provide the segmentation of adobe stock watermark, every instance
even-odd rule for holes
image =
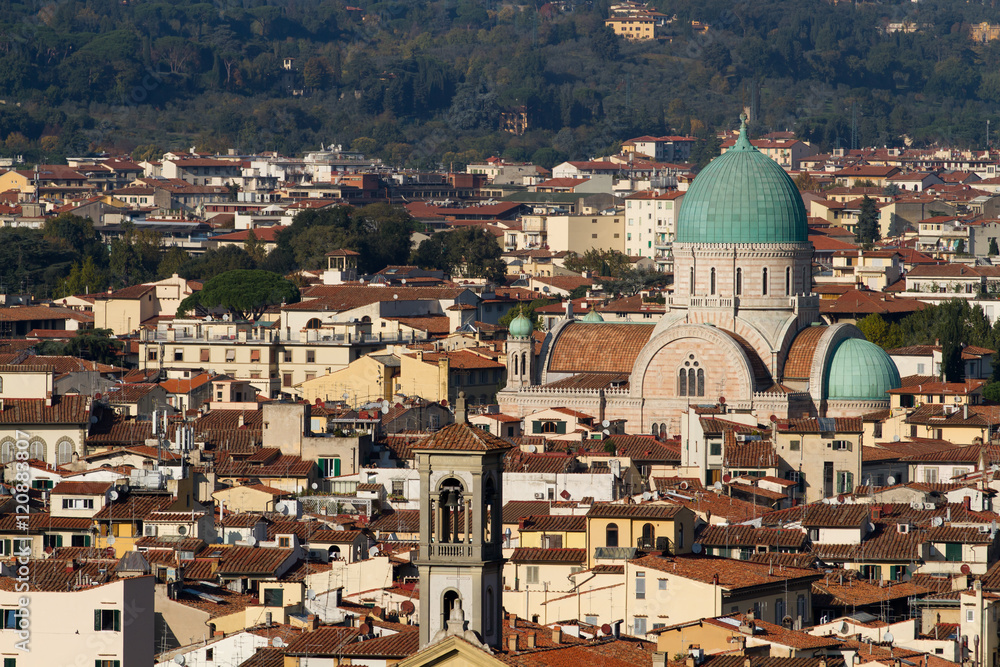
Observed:
[[[30,652],[31,631],[30,622],[30,592],[31,570],[31,540],[27,537],[30,525],[30,507],[31,469],[28,463],[30,434],[19,430],[15,434],[15,453],[13,494],[16,505],[15,510],[15,526],[26,538],[11,541],[18,546],[13,548],[13,555],[16,559],[15,582],[15,592],[27,594],[19,597],[16,609],[3,611],[12,614],[18,640],[15,645],[18,650],[26,653]]]

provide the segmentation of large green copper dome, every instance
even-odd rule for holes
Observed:
[[[711,162],[694,180],[682,201],[675,241],[684,243],[735,244],[762,244],[803,243],[808,240],[807,214],[799,191],[785,171],[774,161],[755,148],[748,140],[744,121],[736,144]]]
[[[899,372],[894,362],[882,348],[864,339],[845,339],[837,345],[827,371],[824,390],[825,397],[831,400],[888,400],[887,390],[901,387]]]

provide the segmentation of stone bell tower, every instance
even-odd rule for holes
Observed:
[[[456,401],[456,422],[415,445],[413,449],[420,478],[420,541],[417,561],[420,591],[420,648],[455,634],[494,647],[500,647],[502,634],[502,477],[503,459],[511,444],[465,422],[464,415],[464,393]]]

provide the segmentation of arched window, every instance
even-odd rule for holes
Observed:
[[[785,272],[785,292],[786,296],[791,295],[792,285],[791,271],[791,267],[786,267]]]
[[[660,426],[660,438],[661,440],[665,440],[667,435],[666,427],[666,423],[661,423]]]
[[[642,540],[644,548],[654,548],[655,544],[655,527],[650,523],[643,524],[642,533]]]
[[[494,593],[492,587],[487,587],[485,597],[484,622],[484,632],[488,635],[493,632],[494,614]]]
[[[692,266],[689,273],[690,281],[690,294],[694,296],[695,290],[695,270]]]
[[[651,433],[654,437],[658,435],[659,431],[659,427],[657,423],[653,423],[651,429]]]
[[[697,396],[701,397],[705,396],[705,377],[703,369],[699,368],[697,371]]]
[[[0,447],[0,463],[6,464],[14,460],[14,444],[13,440],[9,439],[4,441]]]
[[[710,272],[710,294],[715,296],[716,292],[716,269],[713,267]]]
[[[442,543],[457,543],[461,541],[459,533],[464,513],[464,487],[456,478],[449,478],[440,484],[438,498],[437,525],[438,541]]]
[[[371,317],[368,315],[366,315],[361,318],[361,322],[364,323],[371,323]]]
[[[692,368],[688,368],[688,390],[689,396],[697,396],[697,380],[696,369]]]
[[[524,375],[528,375],[528,369],[529,369],[527,352],[522,352],[521,357],[521,373]]]
[[[495,536],[493,529],[496,509],[495,505],[496,499],[496,488],[493,479],[491,478],[487,480],[483,493],[483,512],[482,516],[483,542],[488,543],[493,542]]]
[[[687,371],[685,368],[681,368],[678,373],[678,396],[683,397],[687,397]]]
[[[443,594],[442,615],[442,628],[446,627],[446,623],[450,620],[451,613],[459,599],[459,595],[457,591],[453,590],[448,590]]]
[[[328,550],[328,560],[339,560],[341,557],[341,551],[339,546],[333,545]]]
[[[614,523],[609,523],[606,528],[606,547],[619,547],[618,537],[619,538],[618,526]]]
[[[763,267],[762,274],[762,295],[767,296],[768,294],[768,269]]]
[[[29,444],[29,458],[41,461],[46,461],[45,444],[42,440],[34,439]]]
[[[735,289],[735,294],[738,296],[742,294],[742,268],[738,267],[736,270]]]
[[[322,326],[320,318],[312,318],[307,321],[305,328],[308,329],[318,329]]]
[[[57,465],[62,465],[71,462],[73,451],[73,446],[71,442],[66,440],[57,443],[56,460]]]
[[[808,294],[811,292],[811,281],[810,270],[808,266],[803,269],[803,285],[802,289],[803,293]]]
[[[514,376],[519,376],[519,355],[515,354],[514,353],[512,361],[512,372]]]

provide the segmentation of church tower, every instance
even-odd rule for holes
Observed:
[[[509,336],[505,343],[505,347],[507,362],[507,382],[505,390],[510,391],[516,391],[520,387],[534,385],[535,363],[533,329],[533,322],[522,313],[512,320],[509,326]]]
[[[511,444],[465,422],[465,394],[461,392],[456,402],[456,422],[415,445],[413,449],[420,478],[420,537],[418,558],[420,602],[420,648],[457,634],[470,642],[500,648],[502,633],[502,479],[503,459]]]

